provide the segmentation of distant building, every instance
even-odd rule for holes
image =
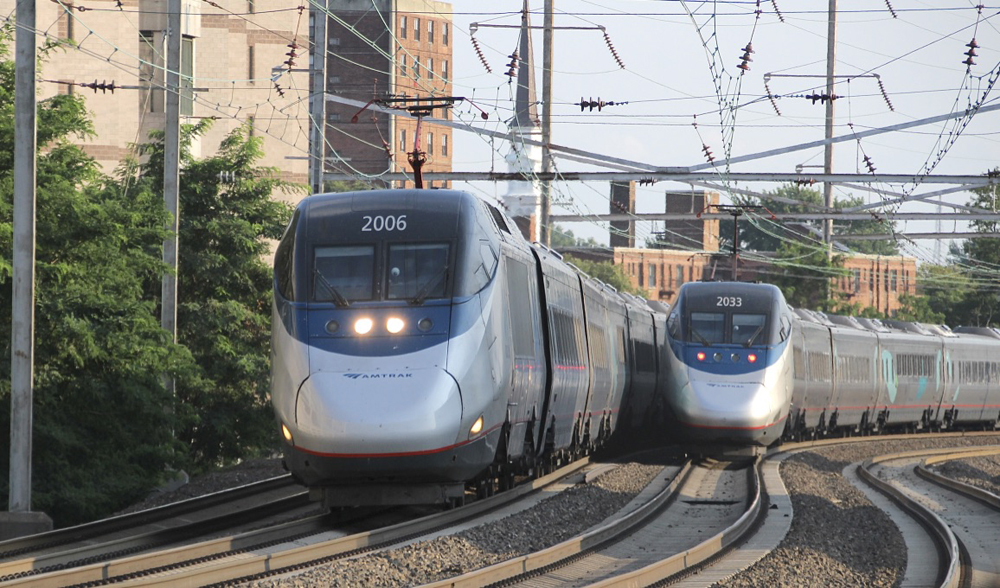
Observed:
[[[327,93],[365,103],[376,98],[420,98],[452,96],[453,50],[452,4],[430,0],[330,0],[329,7],[332,17],[328,19]],[[422,124],[418,139],[416,119],[367,111],[359,114],[359,107],[328,101],[326,107],[327,171],[376,175],[388,171],[411,171],[407,156],[419,140],[419,148],[426,153],[425,172],[451,172],[453,145],[451,128],[426,123]],[[436,118],[451,119],[450,109],[438,109],[430,115]],[[425,182],[425,187],[447,187],[451,182]],[[413,187],[413,181],[399,183],[398,187]],[[415,104],[407,101],[396,105],[402,107]]]
[[[243,122],[252,120],[252,133],[262,139],[265,155],[261,165],[278,167],[284,180],[307,182],[308,128],[308,15],[276,0],[228,0],[212,6],[192,0],[183,0],[181,75],[181,124],[214,117],[210,131],[190,147],[195,157],[214,155],[222,139]],[[77,141],[109,173],[132,151],[132,145],[146,142],[150,131],[164,129],[165,112],[164,76],[166,48],[167,0],[78,0],[66,2],[37,2],[38,45],[45,41],[66,43],[43,62],[37,86],[40,100],[58,93],[84,95],[96,134]],[[14,18],[15,0],[0,0],[0,10]]]

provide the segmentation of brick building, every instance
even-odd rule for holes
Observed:
[[[191,146],[195,156],[213,155],[222,139],[243,122],[253,118],[253,133],[263,139],[265,156],[260,164],[279,168],[285,180],[307,182],[308,128],[308,16],[276,0],[220,0],[211,6],[192,0],[182,1],[182,75],[190,77],[182,81],[181,112],[183,125],[208,117],[215,119],[209,132]],[[164,89],[166,0],[66,0],[37,3],[38,42],[63,42],[63,46],[43,61],[37,87],[40,100],[58,93],[83,93],[95,128],[95,136],[78,139],[79,144],[110,173],[137,143],[146,142],[149,131],[164,129]],[[93,91],[80,83],[116,84],[115,92]],[[14,18],[15,0],[0,0],[0,10]],[[297,54],[291,72],[286,62],[293,43]]]
[[[451,96],[453,34],[450,3],[430,0],[329,0],[332,18],[328,19],[327,93],[363,102],[377,98],[436,97]],[[328,101],[327,106],[327,170],[376,174],[387,171],[410,171],[406,153],[414,149],[417,127],[416,119],[366,112],[352,122],[359,108]],[[453,147],[451,129],[426,123],[422,125],[418,144],[427,157],[423,171],[451,171]],[[433,111],[434,118],[451,118],[449,109]],[[405,182],[398,187],[412,187],[412,182]],[[439,187],[447,187],[448,182],[441,182]],[[429,181],[424,187],[435,187]]]

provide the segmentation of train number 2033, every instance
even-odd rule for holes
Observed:
[[[388,231],[403,231],[407,228],[406,215],[393,216],[391,215],[384,216],[380,215],[376,216],[363,216],[364,224],[362,228],[362,232],[369,232],[373,231],[377,232]]]
[[[738,307],[742,306],[742,297],[721,296],[717,296],[717,306],[728,307]]]

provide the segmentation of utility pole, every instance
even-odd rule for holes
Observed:
[[[164,202],[169,216],[168,235],[163,244],[163,260],[168,269],[163,275],[161,294],[161,327],[170,334],[171,343],[177,343],[177,288],[179,209],[179,150],[180,116],[181,19],[182,0],[168,0],[166,82],[165,97],[164,162],[164,176],[163,180]],[[165,379],[170,392],[174,392],[174,381],[170,378]]]
[[[826,102],[825,125],[825,137],[827,141],[833,140],[834,128],[834,89],[836,34],[836,22],[837,0],[829,0],[828,17],[828,30],[826,84],[826,94],[829,98]],[[832,219],[827,219],[823,224],[823,235],[828,257],[832,257],[832,245],[833,223]],[[824,161],[824,174],[831,174],[833,169],[833,143],[827,142],[825,146]],[[833,208],[833,182],[824,182],[825,207],[829,210]]]
[[[31,485],[33,398],[34,298],[35,276],[36,136],[37,132],[35,68],[36,64],[35,29],[36,13],[35,0],[18,0],[16,5],[15,148],[13,243],[13,285],[11,373],[12,401],[9,510],[13,512],[27,512],[31,510]]]
[[[312,56],[311,62],[312,90],[310,101],[310,115],[312,122],[310,129],[310,146],[309,169],[311,190],[313,194],[323,192],[323,174],[325,170],[325,149],[326,105],[325,93],[326,83],[327,14],[328,0],[322,0],[323,9],[317,8],[316,4],[310,4],[310,11],[313,23]],[[390,9],[390,16],[394,17],[395,12]],[[394,66],[391,71],[395,71]]]
[[[732,281],[738,281],[739,240],[739,226],[738,228],[739,217],[748,212],[763,210],[767,209],[760,205],[734,205],[710,204],[695,216],[700,219],[703,213],[710,208],[714,208],[718,212],[725,212],[730,214],[733,218],[733,223],[732,266]]]
[[[33,408],[35,266],[36,168],[36,148],[37,142],[35,0],[16,0],[15,80],[15,131],[13,217],[13,268],[11,363],[11,399],[9,489],[9,512],[0,514],[0,540],[51,530],[53,522],[43,513],[31,511]]]
[[[542,173],[549,173],[552,169],[552,158],[550,148],[551,141],[552,109],[553,38],[553,26],[554,0],[545,0],[544,4],[543,61],[543,76],[542,157]],[[551,243],[551,228],[549,219],[551,210],[551,180],[542,180],[542,193],[541,228],[542,242],[548,247]]]

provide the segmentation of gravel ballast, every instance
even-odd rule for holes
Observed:
[[[622,509],[663,469],[662,465],[626,463],[599,477],[590,484],[581,484],[541,502],[533,507],[500,520],[469,529],[452,535],[314,568],[294,576],[252,582],[252,587],[347,586],[399,586],[418,585],[448,578],[545,548],[578,535]]]
[[[904,576],[907,558],[906,547],[900,531],[887,515],[871,503],[864,494],[843,477],[842,472],[848,465],[881,455],[924,448],[976,446],[996,444],[996,439],[987,437],[881,441],[820,448],[792,456],[782,465],[781,475],[793,503],[794,516],[790,530],[778,548],[744,571],[717,585],[729,588],[768,587],[783,585],[810,586],[899,586]]]
[[[880,455],[925,448],[997,445],[996,437],[968,437],[909,440],[888,440],[813,449],[787,458],[780,471],[794,506],[794,517],[790,530],[778,548],[751,567],[717,585],[726,587],[815,586],[900,586],[907,562],[906,544],[896,525],[841,474],[846,466]],[[513,516],[451,535],[316,568],[298,574],[253,582],[251,586],[410,586],[444,579],[544,548],[584,532],[623,508],[663,467],[631,463],[620,466],[588,485],[580,485]],[[261,460],[196,480],[180,490],[155,497],[156,502],[166,502],[218,490],[282,473],[280,460]],[[1000,493],[1000,455],[949,462],[934,467],[938,472]]]

